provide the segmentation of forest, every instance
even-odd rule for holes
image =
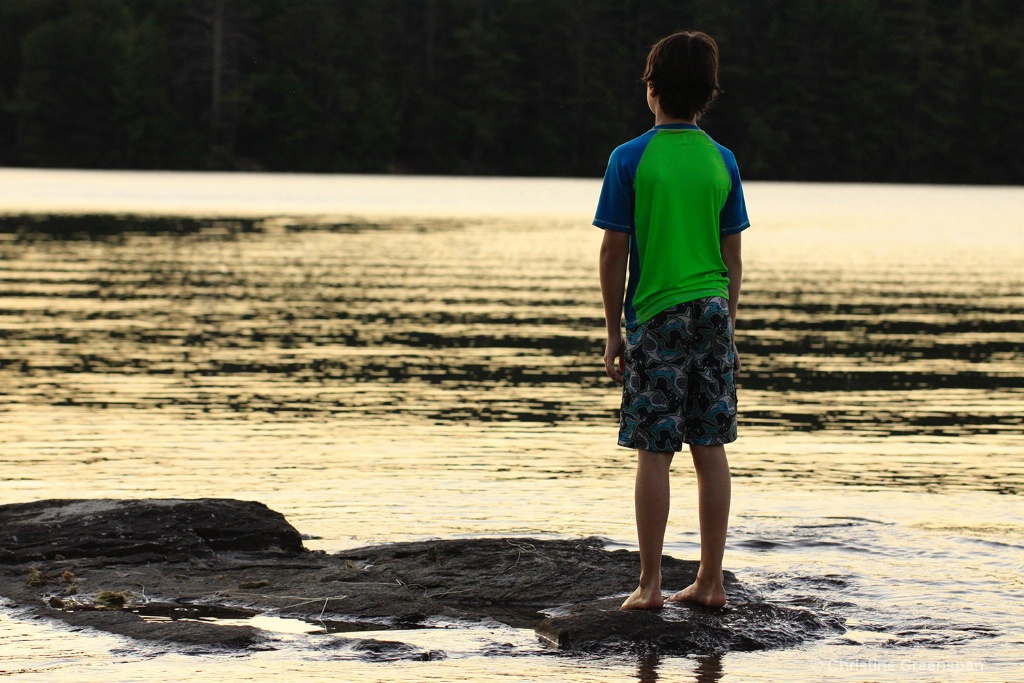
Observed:
[[[23,167],[213,170],[287,172],[601,176],[611,149],[653,125],[640,80],[647,50],[659,37],[683,28],[705,30],[720,43],[722,95],[700,122],[709,134],[735,152],[746,179],[1024,185],[1024,2],[1007,0],[0,0],[0,165]]]

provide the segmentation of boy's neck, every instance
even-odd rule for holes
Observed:
[[[666,114],[659,109],[656,113],[655,120],[655,125],[682,124],[696,125],[696,117],[688,119],[683,119],[671,117]]]
[[[682,119],[673,117],[669,115],[661,108],[659,96],[655,95],[653,88],[649,85],[647,91],[647,100],[649,108],[655,116],[655,125],[682,124],[696,125],[696,115],[688,119]]]

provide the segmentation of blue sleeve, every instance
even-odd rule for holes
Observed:
[[[648,142],[653,135],[654,130],[616,148],[610,156],[593,225],[605,229],[622,232],[632,233],[634,229],[635,181],[636,170]]]
[[[734,156],[731,151],[724,147],[718,145],[731,179],[731,186],[725,203],[720,213],[720,235],[725,236],[741,232],[750,226],[747,214],[739,170]]]

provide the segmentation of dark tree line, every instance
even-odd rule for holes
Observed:
[[[482,0],[0,0],[0,164],[8,166],[594,176],[602,173],[611,148],[651,125],[639,79],[648,45],[673,29],[700,28],[717,37],[722,53],[722,96],[702,122],[709,133],[734,150],[748,179],[933,182],[1023,184],[1024,176],[1024,5],[1018,0]]]

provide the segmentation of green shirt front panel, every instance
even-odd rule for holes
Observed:
[[[643,322],[659,312],[677,304],[709,296],[728,296],[728,279],[721,253],[719,230],[719,215],[731,188],[730,176],[716,145],[700,130],[661,130],[650,140],[637,168],[635,180],[635,236],[640,275],[633,302],[638,322]]]

